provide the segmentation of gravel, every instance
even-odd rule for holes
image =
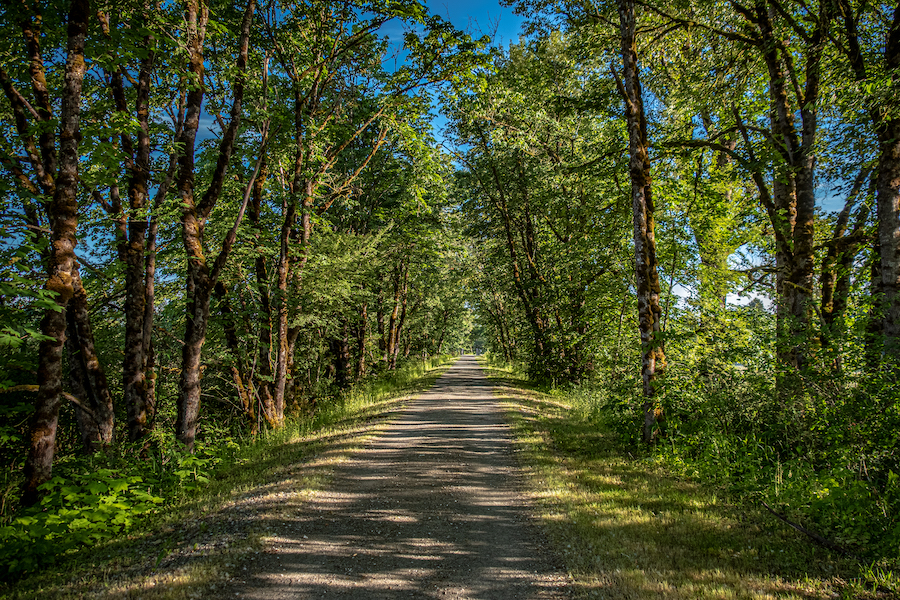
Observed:
[[[260,513],[250,522],[271,532],[264,550],[240,561],[233,570],[233,580],[205,597],[269,600],[317,598],[366,599],[402,598],[512,600],[568,598],[567,582],[532,516],[506,424],[488,383],[473,357],[463,357],[426,393],[415,399],[379,436],[337,468],[329,488],[299,502],[273,507],[270,517]]]

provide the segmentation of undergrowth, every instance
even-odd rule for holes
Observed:
[[[428,361],[412,363],[361,384],[331,400],[289,417],[284,427],[241,438],[221,438],[198,443],[194,454],[186,453],[170,440],[169,432],[155,432],[139,445],[122,445],[91,456],[70,458],[55,467],[55,475],[43,488],[44,495],[39,506],[6,515],[0,529],[0,566],[3,582],[0,593],[45,588],[49,582],[84,572],[88,562],[99,572],[104,572],[103,561],[115,563],[128,553],[123,541],[164,527],[189,513],[203,513],[229,499],[237,490],[251,487],[273,476],[285,461],[299,461],[341,438],[333,433],[354,430],[364,431],[371,420],[381,418],[407,394],[429,388],[450,357],[436,357]]]
[[[898,598],[896,554],[864,554],[848,540],[873,539],[885,531],[872,526],[898,517],[881,511],[875,520],[863,513],[867,506],[888,506],[858,501],[860,497],[825,489],[828,473],[812,471],[808,465],[782,463],[782,469],[752,441],[751,432],[738,430],[727,453],[720,438],[708,437],[703,453],[686,446],[690,442],[672,415],[657,434],[657,444],[650,450],[638,443],[637,391],[626,380],[567,389],[538,388],[529,384],[521,371],[497,365],[490,371],[509,409],[520,448],[539,498],[542,513],[582,597],[625,598]],[[844,554],[820,546],[763,509],[764,502],[803,525],[834,536],[853,550]],[[822,524],[862,521],[869,523],[868,539],[858,526],[843,538]],[[799,497],[813,499],[804,506],[784,508]],[[810,519],[803,515],[823,511]]]

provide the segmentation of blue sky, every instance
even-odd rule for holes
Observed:
[[[501,6],[497,0],[425,0],[425,4],[431,12],[449,21],[459,29],[466,31],[475,39],[487,34],[491,36],[493,45],[507,47],[510,43],[517,42],[523,18],[515,14],[512,8]],[[435,117],[432,121],[433,132],[439,141],[443,141],[442,128],[446,125],[446,120],[435,107]]]
[[[518,40],[520,26],[525,19],[513,13],[513,8],[501,6],[497,0],[426,0],[426,4],[430,11],[448,20],[458,28],[469,31],[475,38],[483,34],[494,35],[496,28],[496,37],[493,44],[506,46],[510,43]]]

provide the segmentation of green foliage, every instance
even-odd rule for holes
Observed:
[[[57,472],[62,473],[41,486],[42,498],[38,505],[5,516],[0,532],[0,563],[5,565],[4,578],[14,578],[54,563],[61,555],[108,540],[119,538],[144,518],[157,513],[167,505],[171,505],[184,496],[197,493],[210,479],[218,466],[230,460],[241,447],[227,438],[214,446],[200,446],[194,454],[187,453],[180,447],[161,439],[154,445],[123,447],[119,454],[111,450],[88,457],[67,460],[57,467]]]
[[[20,512],[11,522],[0,528],[0,563],[6,567],[1,576],[8,577],[37,569],[55,561],[58,554],[116,537],[133,525],[137,517],[158,510],[164,499],[156,494],[157,487],[143,477],[111,469],[99,469],[94,471],[70,473],[69,478],[57,476],[41,486],[44,495],[39,505]]]
[[[805,380],[805,385],[819,391],[821,397],[810,396],[789,406],[779,403],[770,379],[744,371],[707,373],[700,377],[679,379],[677,373],[670,373],[662,401],[666,412],[654,453],[675,470],[693,478],[719,486],[748,503],[765,502],[789,518],[867,560],[883,558],[896,561],[900,543],[900,510],[897,473],[900,465],[896,434],[900,416],[894,394],[880,381],[844,379],[838,381],[822,376]],[[826,396],[829,383],[835,390]]]
[[[313,432],[354,418],[365,408],[420,385],[426,375],[450,360],[446,355],[411,361],[397,369],[353,387],[329,401],[317,403],[312,411],[295,415],[282,432],[272,432],[238,441],[221,433],[213,443],[198,444],[194,454],[187,453],[169,437],[153,432],[152,443],[124,447],[87,457],[70,459],[57,466],[58,475],[41,487],[44,495],[39,505],[14,513],[7,513],[0,529],[0,564],[4,565],[0,578],[14,579],[56,563],[59,557],[122,536],[151,517],[190,498],[202,496],[205,488],[218,477],[246,461],[263,446],[277,444],[286,437]]]

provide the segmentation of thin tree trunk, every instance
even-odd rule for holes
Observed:
[[[148,225],[144,258],[144,291],[145,297],[142,330],[142,341],[144,362],[143,369],[145,376],[145,407],[144,432],[152,428],[156,414],[156,359],[153,341],[153,331],[155,316],[155,293],[157,242],[159,223],[158,211],[173,181],[177,166],[177,157],[174,153],[169,156],[169,165],[164,180],[157,190],[154,198],[153,209]],[[180,137],[184,124],[185,103],[182,96],[176,126],[176,137]],[[140,422],[140,411],[134,411],[137,417],[136,421]]]
[[[288,328],[289,310],[288,281],[290,273],[290,246],[291,236],[296,217],[296,202],[292,193],[286,201],[285,214],[280,233],[280,250],[276,270],[276,297],[277,301],[275,350],[276,358],[273,391],[273,416],[278,427],[282,423],[284,412],[284,401],[286,384],[288,372]]]
[[[67,329],[66,347],[68,351],[70,368],[70,379],[73,383],[73,391],[88,411],[76,406],[76,417],[84,452],[91,453],[111,444],[113,440],[115,418],[113,400],[109,390],[106,375],[96,351],[88,307],[86,294],[81,282],[77,262],[73,270],[73,282],[74,294],[66,309]]]
[[[384,289],[380,282],[376,299],[376,328],[378,335],[378,345],[381,362],[386,364],[387,360],[387,330],[385,326],[385,316]]]
[[[151,162],[149,90],[154,54],[149,48],[153,38],[149,35],[146,39],[149,55],[142,60],[138,79],[136,109],[139,124],[137,152],[132,166],[128,193],[131,212],[128,225],[128,241],[125,254],[126,284],[125,317],[125,356],[123,362],[123,394],[128,415],[129,439],[133,441],[142,438],[147,431],[148,419],[148,406],[152,401],[148,399],[147,358],[145,354],[149,349],[144,343],[148,299],[152,304],[153,296],[148,294],[147,285],[153,285],[152,277],[148,282],[145,249],[148,226],[147,218],[141,214],[148,204],[149,192],[148,185]]]
[[[871,263],[869,269],[870,273],[869,284],[869,295],[871,299],[871,304],[866,327],[865,340],[866,355],[869,368],[876,371],[881,361],[883,346],[883,327],[884,323],[883,310],[884,305],[882,288],[883,284],[881,269],[881,260],[880,241],[876,235],[873,245]]]
[[[829,348],[834,340],[839,338],[841,333],[837,329],[841,326],[843,314],[846,308],[850,290],[850,273],[861,240],[860,233],[868,217],[868,211],[864,208],[859,209],[851,234],[846,234],[851,212],[857,197],[871,170],[863,169],[857,177],[842,210],[839,214],[835,226],[821,269],[820,280],[820,309],[822,320],[822,331],[820,337],[823,348]],[[840,366],[839,356],[835,356],[836,368]]]
[[[143,41],[145,56],[141,59],[138,77],[134,84],[136,95],[135,114],[139,127],[137,133],[137,152],[130,132],[124,132],[119,135],[128,179],[128,211],[123,211],[117,187],[111,189],[112,201],[108,207],[118,226],[119,254],[125,273],[124,331],[125,335],[123,366],[123,393],[128,419],[129,439],[133,441],[143,437],[147,422],[146,346],[143,342],[144,335],[147,295],[145,289],[145,241],[148,225],[146,216],[141,214],[148,204],[151,150],[149,118],[149,94],[155,54],[153,48],[154,38],[152,34],[146,34]],[[123,67],[118,67],[111,72],[105,71],[116,109],[121,115],[130,115],[124,81]],[[106,12],[98,11],[98,16],[104,36],[112,43],[109,16]],[[143,14],[138,26],[145,26],[148,15]]]
[[[245,382],[249,383],[249,379],[245,374],[245,355],[241,348],[234,311],[231,305],[227,288],[220,280],[214,287],[216,299],[223,323],[223,330],[226,348],[231,356],[232,363],[231,368],[232,377],[246,419],[252,422],[255,410],[248,386]]]
[[[366,343],[368,324],[368,319],[367,304],[365,301],[361,306],[359,315],[355,331],[355,335],[358,353],[355,377],[356,381],[360,381],[366,374]]]
[[[350,357],[349,332],[349,326],[346,320],[342,320],[339,335],[330,340],[330,347],[333,358],[335,384],[340,388],[346,387],[349,381]]]
[[[619,84],[619,90],[625,101],[627,126],[629,135],[630,172],[635,248],[635,261],[639,327],[642,347],[642,362],[641,375],[644,393],[642,438],[645,443],[651,443],[653,430],[658,417],[655,407],[656,381],[665,368],[665,356],[659,339],[661,310],[660,305],[660,288],[655,238],[652,194],[646,123],[640,82],[635,40],[636,18],[633,0],[619,0],[621,51],[623,62],[623,82]]]
[[[253,241],[255,251],[254,270],[259,297],[260,316],[257,320],[259,329],[258,338],[259,353],[257,361],[255,385],[262,405],[262,412],[270,426],[276,426],[274,399],[272,395],[272,310],[269,285],[269,277],[266,256],[260,251],[264,243],[264,230],[261,220],[262,200],[268,171],[265,159],[254,185],[248,212],[248,217],[254,230]]]

